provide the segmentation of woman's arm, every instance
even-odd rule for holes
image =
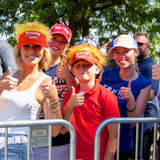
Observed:
[[[48,99],[45,99],[43,104],[45,116],[45,119],[62,119],[61,109],[59,104],[53,108],[54,107],[48,104],[50,103]],[[54,137],[58,135],[59,133],[60,135],[61,127],[63,126],[57,125],[53,125],[52,128],[52,136]]]
[[[140,93],[137,98],[136,103],[134,97],[131,90],[131,80],[128,84],[128,87],[121,87],[120,93],[122,98],[126,99],[127,101],[127,117],[142,117],[146,106],[148,102],[150,93],[151,86],[150,85],[143,89],[141,89]]]
[[[58,94],[57,89],[55,84],[55,80],[54,78],[51,84],[42,84],[42,92],[44,97],[43,106],[44,111],[45,115],[45,119],[62,119],[61,109],[60,106]],[[52,128],[52,135],[53,137],[57,136],[60,132],[61,130],[61,126],[57,125],[53,125]]]
[[[139,96],[137,97],[136,104],[136,110],[133,112],[127,113],[127,114],[130,118],[131,116],[134,117],[142,117],[144,113],[146,107],[149,100],[150,92],[151,88],[150,84],[149,86],[145,87],[147,88],[141,89]]]
[[[120,93],[122,98],[126,99],[127,101],[127,117],[142,117],[146,106],[148,102],[150,93],[151,87],[150,85],[143,89],[141,89],[139,96],[138,95],[136,102],[135,100],[131,90],[131,81],[128,83],[128,87],[121,87]],[[134,123],[132,124],[130,124],[134,127],[136,124]]]

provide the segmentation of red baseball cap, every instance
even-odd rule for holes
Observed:
[[[55,25],[51,27],[50,35],[51,33],[51,35],[56,34],[62,34],[65,38],[67,41],[67,43],[69,43],[72,35],[71,30],[69,29],[70,28],[63,24],[55,24]]]
[[[18,48],[19,48],[25,45],[32,44],[39,45],[39,46],[48,48],[48,46],[46,40],[46,36],[40,32],[34,31],[29,31],[25,32],[19,36],[17,47]]]
[[[78,60],[84,60],[92,64],[98,64],[98,58],[93,54],[87,51],[78,51],[80,52],[76,52],[73,57],[72,61],[72,65],[71,63],[72,67],[74,63]]]

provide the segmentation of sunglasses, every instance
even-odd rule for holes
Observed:
[[[137,42],[137,45],[140,46],[147,45],[148,43]]]

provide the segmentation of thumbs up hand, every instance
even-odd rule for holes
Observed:
[[[63,60],[63,63],[61,65],[56,68],[56,76],[61,79],[64,80],[66,80],[69,73],[69,69],[68,68],[65,60]]]
[[[69,102],[69,104],[73,107],[75,107],[83,105],[84,101],[84,97],[83,94],[79,93],[77,94],[75,93],[75,89],[72,85],[71,87],[72,91],[71,96]]]
[[[16,87],[18,83],[18,79],[15,78],[11,76],[12,71],[10,67],[8,67],[8,69],[0,78],[0,88],[1,88],[0,92],[2,92],[4,90],[10,90]]]
[[[152,77],[155,81],[156,80],[160,81],[160,64],[155,64],[157,65],[153,65],[152,68]]]
[[[43,83],[41,87],[43,96],[47,98],[52,102],[57,101],[59,100],[58,96],[58,92],[55,84],[56,78],[57,77],[55,77],[50,84],[44,83]]]
[[[120,92],[121,97],[127,100],[131,99],[133,96],[132,92],[131,91],[131,81],[129,81],[128,86],[129,87],[121,87]]]

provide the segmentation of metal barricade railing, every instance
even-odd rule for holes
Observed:
[[[49,140],[49,155],[48,160],[51,160],[52,134],[52,125],[61,125],[65,127],[69,130],[70,136],[70,160],[75,160],[76,154],[76,133],[74,128],[68,121],[61,119],[44,119],[46,120],[23,121],[19,121],[1,122],[0,124],[0,128],[6,128],[5,131],[5,160],[7,160],[7,156],[8,152],[7,153],[8,139],[8,128],[13,127],[28,127],[28,145],[27,156],[27,160],[30,160],[31,132],[31,127],[40,126],[48,126]],[[155,112],[155,116],[154,118],[150,118],[143,117],[139,118],[137,117],[123,118],[113,118],[105,120],[99,125],[97,129],[95,134],[94,149],[94,160],[99,160],[100,154],[100,138],[101,132],[106,125],[111,124],[118,124],[118,132],[117,155],[117,159],[119,156],[120,134],[120,124],[123,123],[136,123],[136,134],[137,136],[138,134],[139,129],[138,124],[141,123],[154,123],[154,133],[153,152],[153,159],[155,159],[155,152],[157,133],[157,123],[160,123],[160,118],[155,118],[156,117],[158,117],[158,109],[154,103],[150,101],[147,103],[150,104],[154,107]],[[136,150],[135,155],[136,160],[137,160],[137,152],[138,139],[136,135]]]
[[[157,123],[160,122],[160,119],[157,118],[159,114],[158,111],[159,113],[157,106],[151,101],[149,101],[148,104],[152,105],[154,109],[154,118],[148,118],[144,117],[138,118],[140,117],[120,118],[113,118],[106,120],[101,123],[97,129],[95,136],[94,147],[94,160],[99,160],[100,154],[100,135],[103,128],[108,124],[112,124],[117,123],[118,125],[117,148],[117,160],[118,160],[119,156],[120,137],[120,124],[123,123],[136,123],[136,137],[135,154],[135,160],[137,160],[138,156],[138,145],[139,127],[139,123],[142,123],[141,134],[141,138],[140,153],[142,153],[143,145],[143,123],[154,123],[154,131],[153,148],[154,148],[153,153],[153,159],[155,159],[155,152],[157,136]],[[142,154],[140,155],[140,159],[142,159]],[[157,121],[156,122],[156,123],[153,122]]]
[[[44,126],[48,126],[48,135],[49,141],[48,139],[49,145],[48,144],[49,150],[49,155],[48,160],[51,160],[51,156],[52,138],[52,125],[61,125],[65,127],[69,130],[70,136],[70,160],[75,160],[76,154],[76,133],[74,127],[68,121],[61,119],[46,119],[42,120],[38,120],[18,121],[13,121],[1,122],[0,124],[0,128],[5,128],[5,160],[7,160],[8,156],[7,157],[8,153],[7,149],[8,145],[8,128],[13,127],[28,127],[28,143],[27,156],[27,160],[30,160],[30,155],[31,137],[31,127],[39,126],[43,127]]]
[[[117,147],[118,149],[119,147],[120,137],[119,133],[120,135],[120,124],[123,123],[136,123],[136,127],[138,123],[154,123],[154,127],[158,128],[157,127],[157,123],[160,123],[160,118],[153,118],[155,117],[151,118],[141,117],[140,118],[136,117],[137,118],[133,117],[129,117],[131,118],[111,118],[103,121],[98,127],[95,134],[94,147],[94,160],[99,160],[100,156],[100,138],[101,132],[106,125],[111,124],[118,124],[118,135],[117,142],[118,140]],[[154,139],[153,145],[154,149],[153,147],[153,160],[155,160],[155,151],[156,141],[157,137],[154,137],[155,141]],[[157,130],[154,130],[154,135],[156,135]],[[119,151],[117,148],[117,153],[119,156]],[[135,155],[135,160],[137,160],[137,155]]]

